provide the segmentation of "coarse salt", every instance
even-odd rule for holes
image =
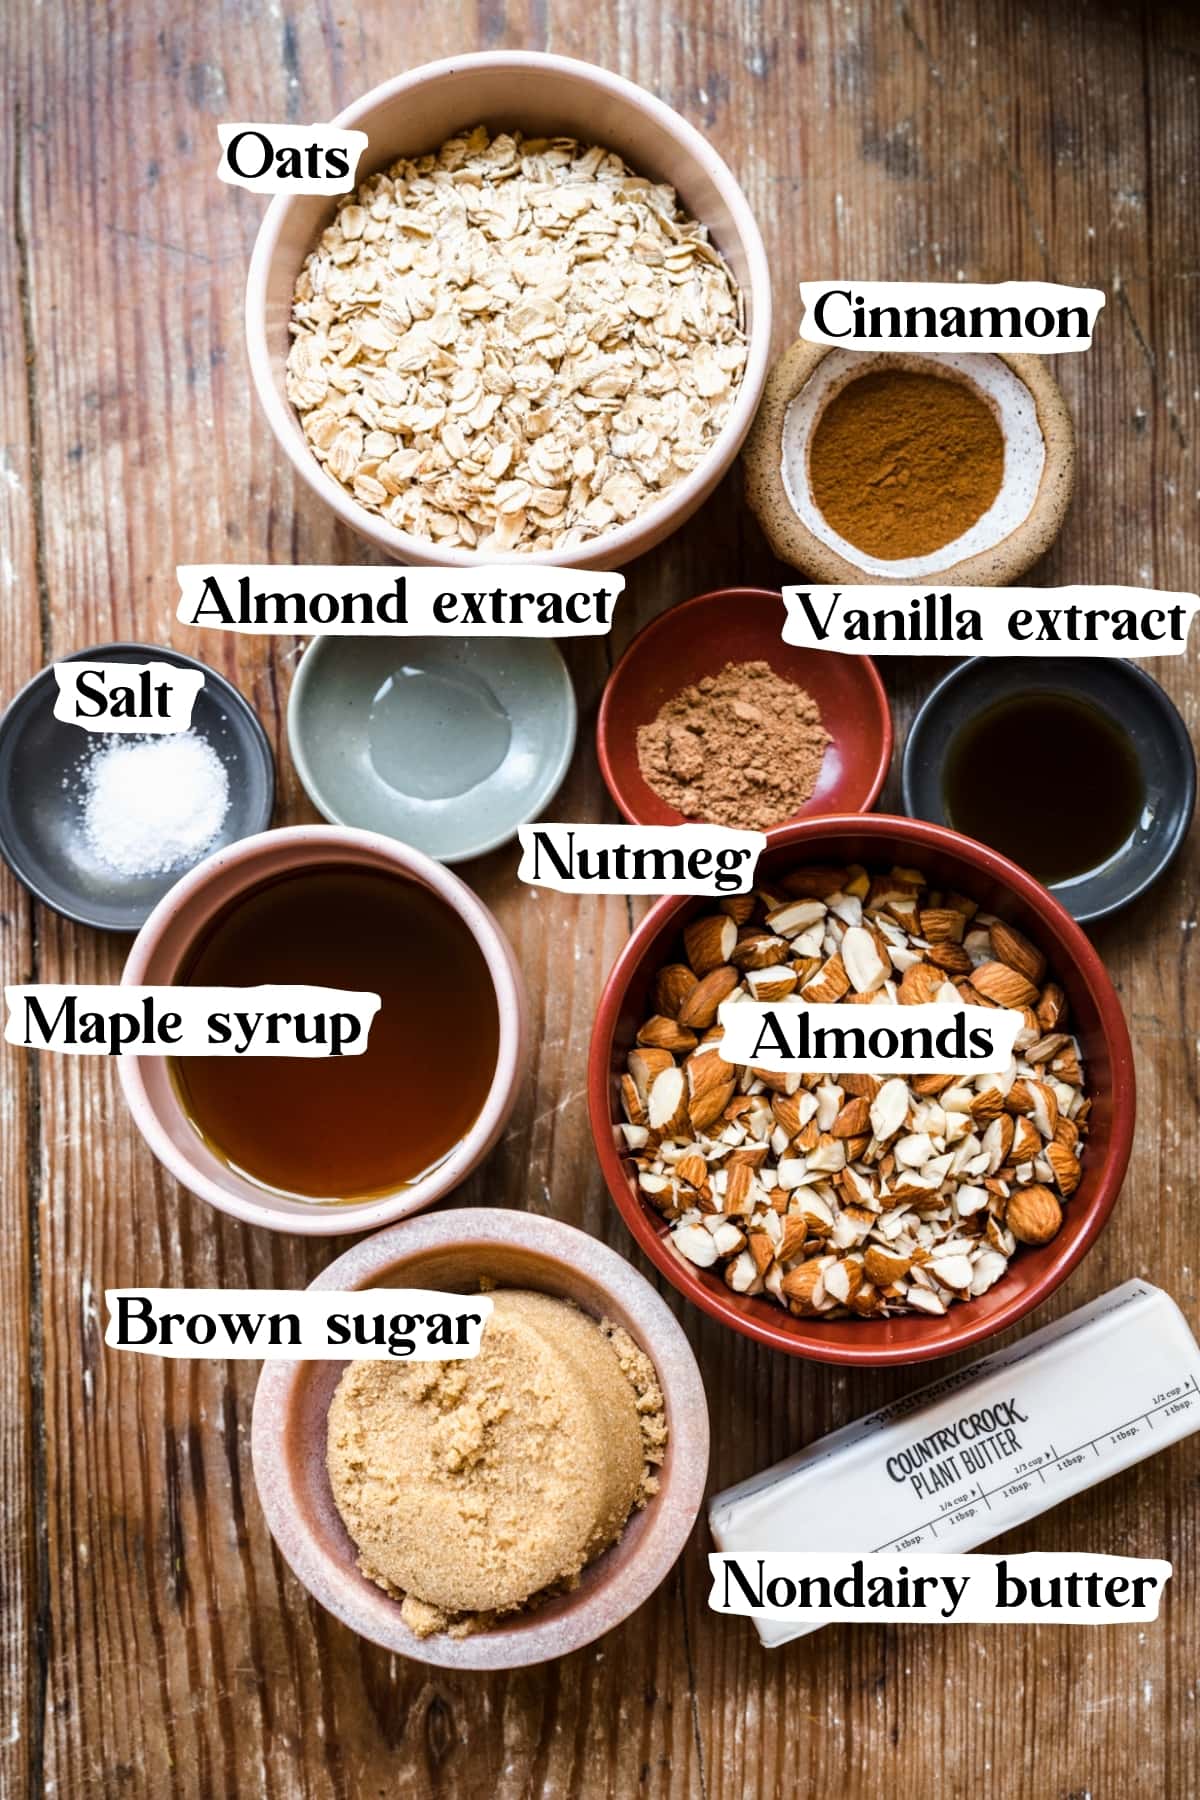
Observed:
[[[199,859],[213,844],[229,810],[229,786],[226,768],[212,746],[192,730],[175,735],[139,737],[107,744],[97,750],[83,765],[83,834],[91,852],[110,870],[125,877],[153,875]]]

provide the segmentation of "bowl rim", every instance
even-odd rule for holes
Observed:
[[[174,647],[123,638],[55,656],[19,687],[0,715],[0,740],[15,727],[13,723],[39,687],[52,683],[54,667],[59,663],[122,658],[128,652],[126,659],[165,660],[179,667],[201,672],[227,718],[239,720],[245,728],[247,744],[258,759],[265,788],[264,803],[258,810],[261,821],[250,835],[258,835],[268,829],[274,810],[277,776],[271,741],[253,705],[229,678],[209,664]],[[23,861],[24,841],[11,830],[10,809],[6,798],[0,801],[0,854],[20,883],[32,896],[60,916],[93,929],[120,936],[133,936],[141,927],[98,917],[81,906],[69,907],[48,896]]]
[[[521,826],[541,816],[556,796],[567,774],[576,744],[578,724],[578,705],[570,672],[557,642],[549,638],[523,638],[508,641],[534,647],[548,656],[548,671],[559,685],[565,727],[554,758],[545,760],[534,807],[512,823],[480,840],[434,859],[448,867],[488,854],[515,839]],[[310,801],[329,823],[351,829],[378,829],[374,827],[357,827],[337,814],[323,792],[306,747],[301,722],[301,712],[307,690],[315,678],[311,672],[320,656],[335,654],[334,649],[320,650],[322,644],[332,645],[346,642],[342,634],[319,634],[311,639],[298,661],[289,694],[286,716],[287,743],[298,777]],[[456,640],[448,638],[379,638],[369,634],[362,642],[414,644],[425,640],[451,645]],[[505,639],[483,638],[472,641],[496,647],[501,654]]]
[[[614,804],[629,823],[639,825],[651,823],[628,806],[610,754],[613,698],[619,679],[637,657],[643,655],[656,635],[673,625],[681,615],[717,601],[745,600],[772,600],[785,607],[781,590],[747,585],[734,585],[708,591],[664,608],[635,633],[605,681],[598,710],[595,734],[597,755],[604,783]],[[875,705],[875,720],[880,729],[879,755],[869,790],[859,812],[866,814],[874,807],[889,772],[894,746],[894,725],[887,692],[875,661],[870,656],[823,650],[822,655],[842,656],[862,665]],[[768,836],[806,818],[836,815],[799,813],[770,828]]]
[[[690,1456],[676,1464],[649,1505],[655,1509],[655,1536],[623,1571],[627,1590],[615,1617],[605,1605],[605,1589],[585,1593],[565,1611],[539,1625],[534,1612],[514,1637],[503,1628],[457,1640],[440,1633],[420,1640],[401,1623],[398,1603],[381,1592],[369,1595],[376,1621],[355,1613],[337,1580],[324,1580],[332,1565],[319,1536],[304,1523],[286,1450],[302,1363],[268,1359],[262,1365],[254,1397],[251,1427],[252,1464],[260,1504],[276,1546],[300,1583],[334,1616],[359,1635],[416,1661],[445,1668],[494,1669],[528,1666],[574,1652],[623,1622],[662,1584],[685,1547],[703,1503],[709,1460],[710,1430],[705,1382],[685,1332],[661,1294],[631,1262],[600,1239],[562,1220],[513,1208],[464,1208],[402,1222],[352,1245],[309,1284],[310,1289],[359,1289],[378,1284],[384,1273],[432,1249],[515,1247],[554,1264],[570,1264],[607,1300],[618,1299],[634,1322],[634,1337],[654,1363],[663,1386],[672,1437],[688,1446]],[[377,1628],[386,1617],[394,1623],[395,1631]],[[310,1554],[316,1551],[316,1581]]]
[[[656,96],[622,76],[582,59],[532,51],[484,51],[435,59],[383,81],[349,103],[329,122],[337,128],[358,127],[381,106],[421,85],[480,70],[512,69],[559,77],[603,92],[647,115],[700,165],[724,198],[748,264],[747,294],[753,309],[747,333],[747,360],[738,392],[722,431],[691,471],[631,521],[585,542],[536,556],[444,547],[396,528],[352,501],[324,472],[305,444],[296,441],[296,415],[275,386],[267,324],[267,282],[288,211],[305,196],[281,193],[272,198],[257,230],[248,272],[243,313],[252,381],[275,439],[306,486],[358,535],[367,537],[402,563],[471,569],[485,565],[618,567],[672,528],[672,521],[692,510],[732,464],[752,424],[768,371],[772,322],[771,278],[766,250],[749,202],[725,161],[697,128]]]
[[[1053,886],[1047,890],[1079,924],[1093,923],[1121,911],[1157,883],[1175,860],[1190,830],[1197,799],[1197,755],[1181,713],[1163,687],[1141,666],[1126,657],[1062,657],[1053,659],[1061,668],[1063,688],[1070,688],[1073,669],[1098,664],[1119,670],[1122,677],[1142,687],[1162,721],[1164,739],[1169,740],[1177,759],[1182,778],[1184,801],[1174,831],[1162,837],[1160,855],[1148,873],[1134,886],[1120,889],[1107,905],[1085,905],[1078,911]],[[909,818],[915,818],[912,768],[918,749],[918,737],[928,733],[949,690],[984,665],[1025,662],[1025,658],[980,656],[966,658],[943,675],[914,714],[901,758],[902,803]],[[945,739],[935,740],[938,765],[943,764],[949,745]],[[1004,691],[998,681],[989,705],[1004,697]]]
[[[610,1195],[638,1245],[673,1285],[712,1317],[753,1340],[789,1354],[834,1365],[865,1367],[904,1366],[956,1354],[1013,1326],[1048,1298],[1081,1262],[1107,1222],[1123,1182],[1133,1142],[1136,1102],[1132,1045],[1121,1005],[1102,959],[1077,922],[1034,878],[997,852],[945,827],[896,814],[842,814],[815,817],[777,832],[768,839],[767,854],[790,846],[818,848],[822,836],[851,832],[889,842],[936,849],[963,858],[981,874],[1010,887],[1037,916],[1052,919],[1097,1007],[1112,1066],[1112,1132],[1106,1161],[1101,1169],[1085,1226],[1038,1278],[987,1319],[972,1318],[969,1307],[954,1308],[942,1319],[929,1321],[945,1333],[947,1318],[956,1326],[952,1336],[925,1343],[890,1346],[831,1343],[816,1328],[781,1312],[780,1322],[740,1313],[724,1295],[703,1283],[668,1245],[664,1230],[632,1188],[613,1140],[615,1120],[611,1102],[612,1042],[625,992],[651,938],[692,904],[694,896],[665,896],[639,922],[613,967],[602,992],[588,1054],[588,1102],[592,1136]]]
[[[499,1033],[495,1071],[480,1113],[467,1132],[436,1167],[407,1187],[379,1197],[339,1204],[314,1203],[303,1212],[279,1213],[265,1189],[261,1202],[231,1191],[193,1164],[161,1123],[141,1073],[142,1057],[117,1058],[119,1082],[136,1126],[156,1159],[190,1192],[245,1223],[300,1236],[343,1236],[394,1223],[435,1203],[465,1179],[493,1147],[515,1104],[523,1068],[527,1023],[527,1001],[516,961],[499,923],[468,886],[436,860],[384,834],[328,825],[298,825],[256,834],[213,854],[180,879],[158,903],[134,940],[120,978],[121,986],[141,985],[165,927],[220,871],[311,844],[368,852],[424,883],[464,921],[484,956],[497,1000]]]

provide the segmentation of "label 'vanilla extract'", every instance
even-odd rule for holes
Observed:
[[[483,1107],[495,1071],[499,1038],[498,1007],[485,957],[463,921],[439,897],[401,875],[336,863],[303,869],[263,883],[232,901],[203,934],[180,975],[180,985],[310,984],[378,993],[382,1001],[363,1054],[339,1059],[181,1057],[171,1062],[176,1086],[188,1116],[209,1147],[235,1170],[270,1190],[310,1200],[351,1201],[395,1191],[435,1167],[469,1131]]]

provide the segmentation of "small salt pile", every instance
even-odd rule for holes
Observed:
[[[213,845],[229,808],[229,785],[225,766],[209,742],[190,730],[183,733],[119,739],[99,747],[83,766],[83,834],[90,850],[107,868],[124,877],[150,876],[197,860]]]

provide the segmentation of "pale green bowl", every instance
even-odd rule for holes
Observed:
[[[576,704],[570,677],[558,647],[545,639],[358,637],[314,638],[300,662],[288,702],[288,735],[291,754],[304,789],[328,821],[387,834],[445,863],[461,862],[500,847],[549,804],[566,774],[576,738]]]

